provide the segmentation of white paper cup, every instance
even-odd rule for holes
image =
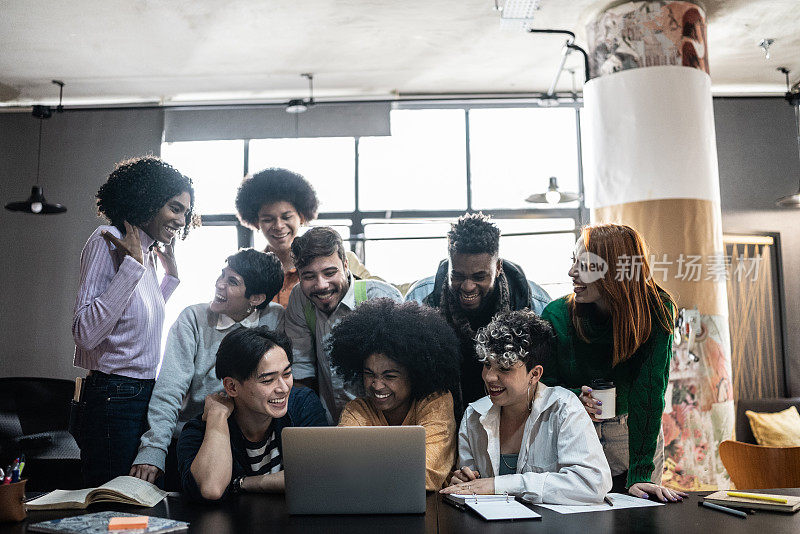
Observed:
[[[616,389],[614,383],[609,381],[593,381],[591,386],[592,390],[592,396],[595,400],[603,402],[599,407],[602,413],[595,415],[595,419],[604,420],[616,417]]]

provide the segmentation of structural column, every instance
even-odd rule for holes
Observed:
[[[630,225],[642,234],[650,246],[654,278],[675,297],[684,319],[683,337],[676,337],[663,423],[666,454],[664,484],[692,489],[727,488],[730,482],[717,454],[719,442],[732,436],[734,411],[730,374],[730,346],[727,311],[726,269],[730,266],[723,249],[717,157],[706,40],[706,20],[703,10],[690,2],[628,2],[605,10],[587,26],[588,46],[593,79],[584,87],[586,147],[584,166],[588,200],[593,222],[615,222]]]

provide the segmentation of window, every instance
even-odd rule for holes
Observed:
[[[575,111],[569,108],[502,108],[498,109],[470,109],[470,153],[473,208],[478,209],[506,209],[543,207],[526,203],[525,199],[531,194],[546,191],[551,175],[557,177],[560,191],[578,192],[578,168]]]
[[[161,152],[162,158],[193,179],[195,194],[195,212],[202,214],[214,214],[233,213],[235,194],[244,174],[244,142],[240,140],[232,141],[211,141],[163,143]]]
[[[524,199],[532,193],[545,191],[550,176],[556,176],[562,191],[580,191],[576,115],[575,108],[494,108],[469,105],[447,109],[404,109],[391,111],[391,137],[266,139],[164,143],[161,156],[195,180],[197,212],[216,225],[195,229],[185,243],[179,243],[177,249],[182,283],[167,305],[167,326],[185,306],[210,299],[215,279],[224,259],[238,247],[234,201],[236,189],[244,172],[256,172],[268,167],[284,167],[304,175],[314,186],[320,199],[320,217],[313,225],[332,225],[352,248],[363,254],[364,263],[372,273],[400,286],[434,274],[440,260],[446,257],[446,234],[452,222],[469,208],[493,214],[502,231],[501,256],[523,267],[528,277],[544,287],[555,298],[571,290],[568,272],[577,228],[581,220],[578,202],[556,206],[526,204]],[[253,247],[263,251],[267,242],[259,232],[253,233]]]
[[[186,240],[176,242],[175,253],[181,282],[166,304],[163,343],[166,339],[166,333],[183,309],[188,306],[202,302],[210,302],[214,294],[214,284],[225,263],[226,258],[237,251],[236,226],[203,226],[192,229]]]
[[[439,261],[447,256],[447,244],[445,236],[450,227],[451,220],[434,221],[430,220],[410,220],[399,222],[372,220],[365,220],[365,258],[367,258],[367,265],[371,272],[396,285],[409,283],[435,274]]]
[[[467,209],[466,194],[466,168],[465,119],[463,110],[393,110],[391,114],[391,137],[361,137],[359,144],[359,205],[362,210],[435,210],[448,209],[463,210]]]
[[[348,212],[355,208],[354,191],[355,161],[354,151],[355,143],[354,138],[302,138],[298,139],[269,139],[251,140],[249,144],[249,161],[248,172],[254,173],[269,167],[282,167],[303,175],[314,187],[320,200],[320,211],[333,212],[341,211]]]

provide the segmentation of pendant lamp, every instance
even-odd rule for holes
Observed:
[[[42,143],[42,131],[43,121],[51,117],[53,111],[49,106],[33,105],[32,115],[39,120],[39,130],[37,156],[37,164],[36,183],[32,187],[30,196],[25,201],[11,202],[5,205],[5,208],[11,211],[42,215],[63,213],[67,211],[66,207],[57,203],[48,203],[43,194],[43,190],[40,184],[40,170]],[[60,93],[59,104],[55,111],[62,112],[63,110],[62,101]],[[59,85],[62,92],[64,83],[53,79],[53,83]]]
[[[530,203],[544,203],[552,205],[568,202],[573,202],[580,199],[580,195],[578,193],[570,192],[561,192],[558,186],[556,177],[550,177],[548,189],[545,193],[539,193],[533,194],[526,198],[526,201]]]
[[[789,70],[783,67],[777,69],[786,75],[787,91],[784,97],[794,109],[796,126],[797,130],[796,137],[798,148],[798,154],[800,157],[800,92],[792,91],[789,80]],[[775,202],[778,207],[791,208],[800,208],[800,184],[799,182],[798,190],[795,194],[782,197]],[[800,176],[797,180],[800,182]]]

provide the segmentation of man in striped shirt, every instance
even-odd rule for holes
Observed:
[[[252,328],[241,327],[224,336],[217,353],[216,373],[223,383],[226,392],[208,395],[202,415],[186,423],[177,443],[178,466],[183,490],[192,499],[218,500],[239,492],[281,492],[284,488],[281,448],[281,430],[288,426],[323,426],[327,424],[326,413],[315,393],[306,387],[293,388],[291,341],[283,335],[263,326]]]

